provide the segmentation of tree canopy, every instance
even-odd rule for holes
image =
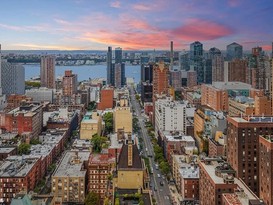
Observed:
[[[18,152],[20,155],[25,154],[29,154],[30,153],[30,149],[31,145],[25,143],[21,143],[23,144],[20,144],[18,148]]]
[[[100,199],[99,194],[93,192],[89,192],[91,193],[88,193],[85,199],[85,205],[98,205],[100,203]]]

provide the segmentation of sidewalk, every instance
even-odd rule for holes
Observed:
[[[173,205],[180,205],[181,197],[177,190],[175,185],[168,185],[170,190],[171,196],[171,200]]]

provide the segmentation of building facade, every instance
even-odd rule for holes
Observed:
[[[45,87],[53,89],[55,88],[55,57],[53,56],[42,56],[41,59],[40,75],[41,81],[41,87]]]

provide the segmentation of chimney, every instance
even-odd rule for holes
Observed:
[[[174,56],[173,47],[173,41],[171,41],[170,44],[170,50],[171,48],[170,53],[170,70],[173,70],[173,60]]]
[[[133,147],[131,134],[128,134],[128,167],[131,167],[133,164]]]

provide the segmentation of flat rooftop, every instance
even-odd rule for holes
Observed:
[[[218,89],[223,90],[247,90],[251,89],[251,85],[246,83],[240,82],[213,82],[211,86]]]
[[[54,148],[55,146],[55,144],[50,144],[52,145],[46,144],[39,144],[35,145],[32,145],[30,149],[31,150],[30,155],[33,155],[31,156],[35,157],[42,156],[40,157],[44,158],[50,154]]]
[[[265,117],[261,116],[245,116],[241,117],[232,117],[230,118],[237,122],[244,123],[250,123],[248,122],[257,123],[273,123],[273,116],[269,116]]]
[[[82,170],[82,168],[84,161],[88,161],[90,153],[89,151],[67,151],[61,161],[55,172],[54,171],[53,177],[85,177],[86,173],[86,170]],[[76,154],[77,152],[77,156],[76,158]]]
[[[180,132],[181,133],[172,133],[168,131],[163,131],[164,136],[166,137],[168,141],[182,141],[191,142],[195,142],[195,139],[194,141],[193,137],[185,135],[184,134]]]
[[[14,150],[15,149],[17,148],[15,147],[0,147],[0,153],[3,153],[7,154]]]
[[[25,177],[28,173],[35,165],[39,159],[40,158],[25,158],[22,156],[11,156],[7,158],[6,159],[0,167],[0,177]]]

